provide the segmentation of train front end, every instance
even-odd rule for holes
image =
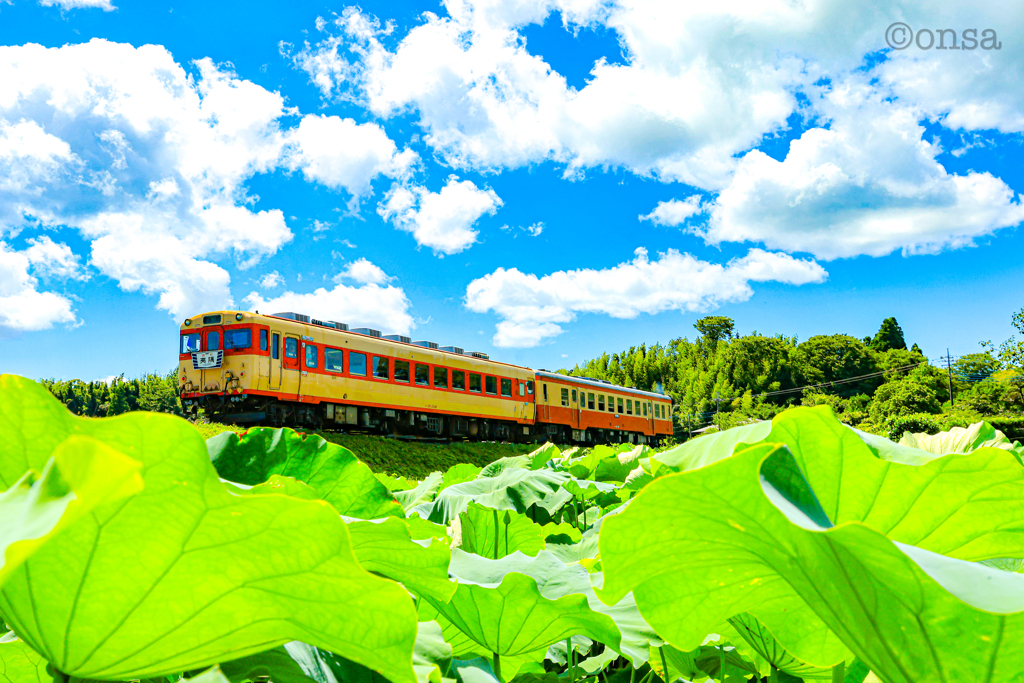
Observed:
[[[243,418],[248,395],[255,387],[260,359],[266,352],[266,328],[257,324],[256,317],[249,313],[236,311],[214,311],[190,317],[180,325],[178,383],[180,395],[185,412],[195,414],[201,408],[211,417],[232,413]]]

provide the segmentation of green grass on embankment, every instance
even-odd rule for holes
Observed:
[[[435,470],[443,472],[455,464],[469,463],[482,467],[503,457],[532,452],[537,446],[528,444],[506,444],[490,442],[481,443],[475,442],[429,443],[391,439],[376,436],[317,432],[319,436],[349,449],[375,472],[391,474],[413,479],[422,479]],[[206,439],[226,431],[244,431],[245,427],[212,423],[202,423],[195,425]]]

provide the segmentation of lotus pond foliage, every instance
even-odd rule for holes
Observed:
[[[563,450],[551,444],[486,465],[460,464],[415,480],[379,476],[345,447],[285,429],[258,428],[204,439],[192,424],[172,415],[138,412],[100,419],[74,416],[42,386],[21,377],[1,376],[0,389],[0,683],[94,680],[217,683],[643,683],[773,681],[1020,682],[1024,643],[1024,448],[985,422],[937,434],[907,433],[898,443],[840,422],[829,405],[791,408],[767,420],[715,433],[657,453],[644,445]],[[877,342],[892,344],[893,329]]]

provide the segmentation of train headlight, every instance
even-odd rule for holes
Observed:
[[[236,313],[235,317],[236,319],[236,321],[241,321],[243,318],[243,314],[241,313]]]
[[[184,326],[188,327],[189,326],[191,325],[191,321],[190,319],[186,319],[184,322]]]

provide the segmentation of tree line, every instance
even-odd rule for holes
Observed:
[[[1024,411],[1024,339],[1010,338],[997,349],[991,342],[982,342],[980,351],[957,357],[948,369],[938,358],[928,359],[916,343],[909,347],[896,318],[885,318],[874,337],[857,338],[846,334],[816,335],[800,343],[797,337],[736,334],[734,320],[724,316],[707,316],[694,323],[698,334],[693,340],[683,337],[652,346],[640,345],[618,353],[606,353],[561,373],[603,379],[625,386],[664,392],[673,398],[680,427],[689,431],[712,423],[722,428],[757,419],[766,419],[791,406],[829,404],[842,421],[879,433],[889,433],[895,419],[919,416],[924,432],[967,424],[981,417],[1020,416]],[[1013,316],[1013,326],[1024,336],[1024,309]],[[934,425],[921,416],[935,416]]]
[[[105,417],[138,410],[161,412],[183,415],[177,387],[177,368],[164,375],[152,373],[136,379],[125,379],[123,374],[110,380],[99,380],[88,382],[76,379],[70,380],[42,379],[38,380],[74,414],[91,417]]]

